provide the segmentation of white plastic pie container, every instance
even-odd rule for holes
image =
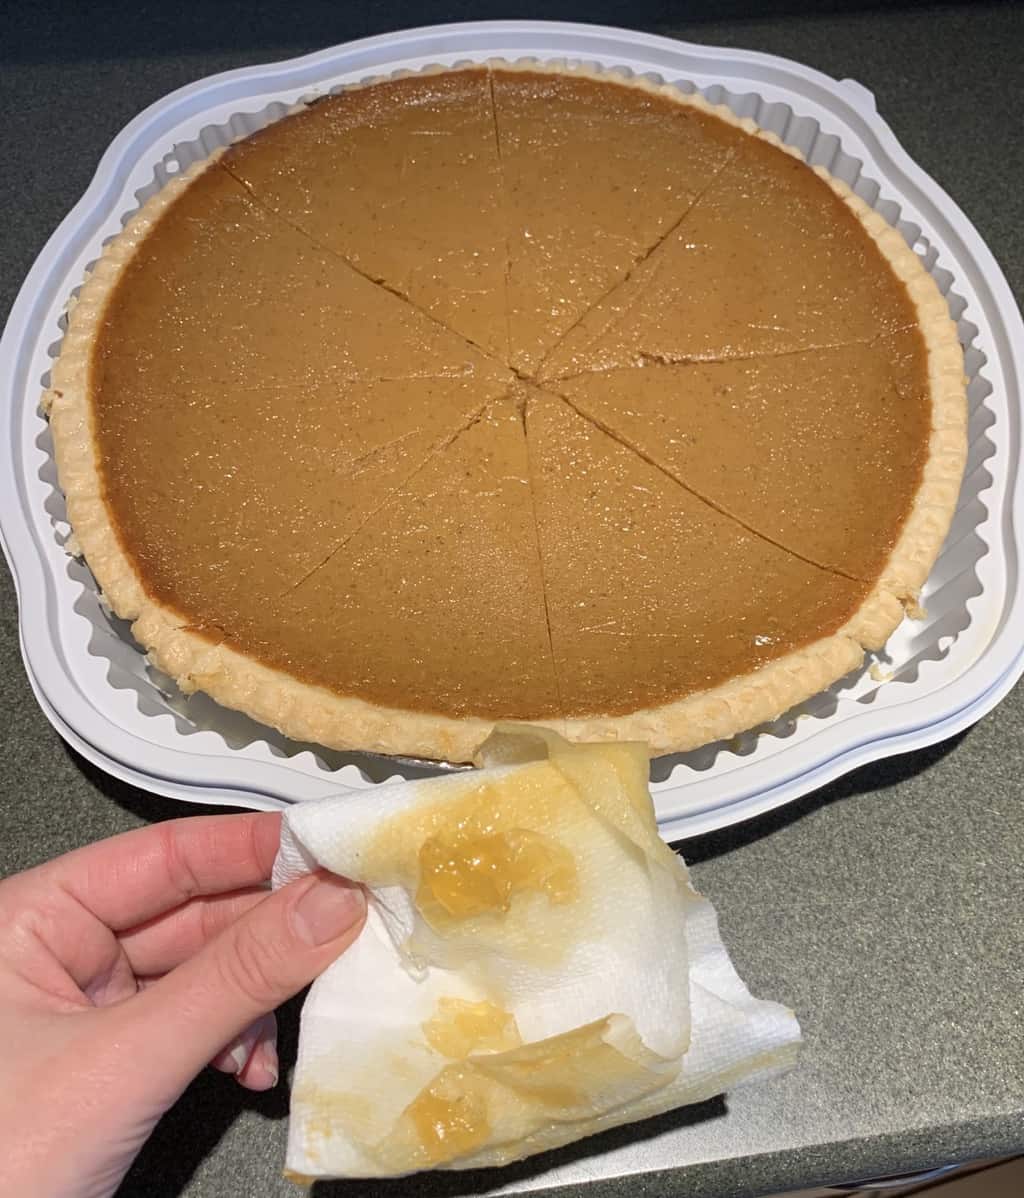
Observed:
[[[958,207],[900,148],[865,88],[765,54],[698,46],[629,31],[572,24],[502,21],[432,27],[367,39],[281,63],[251,67],[201,80],[166,97],[135,118],[110,145],[87,192],[51,238],[24,282],[0,344],[0,418],[7,433],[0,449],[0,528],[19,596],[21,644],[30,679],[45,714],[68,741],[103,769],[153,791],[187,800],[269,808],[422,771],[362,755],[335,753],[296,744],[199,694],[186,700],[152,670],[122,624],[104,613],[88,568],[63,552],[68,529],[39,398],[62,333],[62,311],[84,272],[126,217],[173,175],[236,135],[273,120],[295,101],[371,75],[490,57],[561,59],[622,68],[704,94],[767,128],[845,181],[902,232],[947,296],[966,351],[970,410],[968,462],[958,513],[923,595],[926,617],[902,624],[877,660],[773,724],[726,742],[655,762],[653,787],[660,825],[667,840],[709,831],[787,802],[864,762],[938,741],[969,725],[998,702],[1024,670],[1024,601],[1017,588],[1022,534],[1011,516],[1020,493],[1021,373],[1024,326],[1004,277],[983,241]]]

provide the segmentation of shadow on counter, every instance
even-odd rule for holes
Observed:
[[[258,1093],[244,1089],[230,1076],[207,1068],[190,1085],[185,1093],[160,1121],[140,1152],[117,1192],[117,1198],[144,1195],[148,1198],[174,1198],[184,1192],[197,1169],[235,1122],[249,1111],[266,1121],[278,1123],[288,1118],[289,1092],[285,1083],[272,1090]],[[295,1061],[297,1051],[299,1015],[305,996],[304,990],[277,1010],[279,1055],[286,1069]]]
[[[718,1096],[705,1102],[677,1109],[652,1118],[606,1131],[563,1147],[494,1169],[485,1169],[424,1173],[389,1180],[335,1181],[315,1183],[310,1192],[313,1198],[459,1198],[484,1194],[499,1186],[514,1185],[554,1168],[593,1155],[609,1152],[621,1146],[652,1138],[680,1128],[692,1126],[725,1116],[727,1112],[725,1098]]]
[[[675,842],[673,846],[681,851],[688,865],[709,861],[785,828],[813,813],[840,800],[868,794],[899,784],[927,771],[953,751],[970,734],[970,728],[935,745],[869,763],[802,797],[763,814],[737,824],[682,841]]]

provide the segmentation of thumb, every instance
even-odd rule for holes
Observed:
[[[254,1021],[287,1000],[315,978],[355,940],[363,926],[367,904],[361,886],[321,871],[296,881],[267,897],[205,946],[203,950],[130,1001],[138,1035],[133,1051],[151,1077],[177,1089],[183,1088],[221,1048]]]

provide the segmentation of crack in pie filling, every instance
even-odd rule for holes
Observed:
[[[495,63],[371,82],[316,101],[193,167],[146,203],[108,247],[81,289],[46,397],[69,516],[81,549],[108,601],[162,670],[297,739],[331,746],[467,761],[497,720],[546,724],[575,739],[646,740],[656,753],[695,747],[770,720],[861,664],[865,649],[879,649],[917,596],[953,517],[963,467],[966,418],[962,354],[944,299],[901,236],[843,185],[731,112],[665,86],[553,65]]]

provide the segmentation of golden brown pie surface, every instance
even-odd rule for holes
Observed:
[[[837,184],[735,118],[679,93],[587,74],[493,66],[404,77],[332,95],[240,142],[151,200],[99,262],[74,311],[48,400],[72,525],[101,587],[160,665],[189,689],[199,688],[298,737],[331,745],[466,759],[496,719],[542,721],[578,737],[649,739],[656,751],[693,746],[773,717],[857,665],[865,647],[879,647],[916,594],[940,545],[955,502],[963,456],[963,363],[944,301],[899,236]]]

